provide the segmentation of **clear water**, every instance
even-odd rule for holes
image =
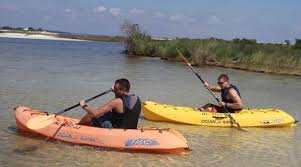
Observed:
[[[126,77],[131,81],[132,87],[131,91],[140,96],[142,100],[152,100],[163,103],[196,107],[209,102],[215,103],[215,101],[186,65],[178,63],[162,61],[157,58],[131,57],[121,54],[125,46],[121,43],[81,42],[14,39],[0,38],[0,166],[130,166],[251,166],[301,166],[301,131],[299,127],[262,129],[258,128],[248,128],[246,133],[230,128],[219,128],[152,122],[143,119],[139,120],[139,127],[148,126],[165,128],[169,127],[179,131],[186,137],[192,150],[185,155],[172,155],[122,152],[68,144],[57,141],[49,141],[43,138],[21,133],[17,130],[14,118],[13,107],[20,105],[29,106],[51,112],[56,112],[77,103],[79,100],[89,98],[110,88],[115,80],[121,77]],[[232,83],[239,87],[246,107],[253,108],[279,108],[284,110],[300,121],[301,77],[264,74],[212,67],[201,67],[196,69],[206,81],[216,84],[216,77],[223,72],[229,74]],[[80,108],[69,111],[64,115],[72,117],[79,118],[85,114]],[[114,96],[110,94],[93,101],[89,105],[101,105]]]

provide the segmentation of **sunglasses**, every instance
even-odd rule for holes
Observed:
[[[113,90],[114,92],[118,91],[122,91],[125,90],[119,87],[116,87],[114,86]]]
[[[223,85],[223,83],[227,82],[225,81],[221,82],[217,82],[218,85]]]

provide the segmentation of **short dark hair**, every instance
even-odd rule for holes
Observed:
[[[221,74],[218,78],[218,80],[223,79],[226,81],[229,81],[229,79],[228,75],[225,74]]]
[[[119,84],[120,85],[122,89],[125,89],[128,93],[130,89],[130,84],[129,80],[125,79],[126,78],[122,78],[117,80],[116,79],[115,84]]]

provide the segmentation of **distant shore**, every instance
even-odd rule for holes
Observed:
[[[43,34],[33,34],[19,33],[3,32],[1,33],[0,34],[0,38],[15,38],[32,39],[38,39],[49,40],[53,40],[70,41],[88,41],[86,40],[77,39],[73,39],[67,38],[57,37],[53,35]]]
[[[6,29],[0,27],[0,37],[7,38],[17,38],[34,39],[53,40],[74,41],[89,41],[110,42],[123,42],[126,38],[122,36],[113,36],[101,35],[81,34],[77,34],[65,32],[59,32],[49,31],[41,29],[36,29],[30,28],[30,31],[29,29],[5,27]]]

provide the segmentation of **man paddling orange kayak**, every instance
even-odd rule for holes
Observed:
[[[91,125],[110,128],[112,127],[114,128],[135,129],[137,128],[138,120],[141,110],[141,104],[140,100],[138,96],[129,94],[130,86],[130,82],[124,78],[116,80],[114,86],[113,91],[115,94],[115,98],[106,103],[104,106],[98,107],[94,107],[86,105],[84,100],[80,101],[80,106],[88,113],[80,120],[79,125]],[[111,112],[112,113],[111,120],[107,120],[103,121],[103,116],[108,116],[106,115]]]

